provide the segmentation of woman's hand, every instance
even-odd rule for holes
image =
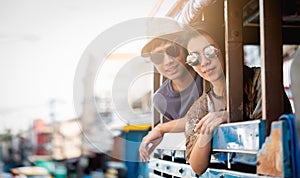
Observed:
[[[200,129],[200,133],[203,134],[207,134],[211,135],[212,134],[214,129],[220,125],[220,124],[228,122],[227,121],[229,116],[228,111],[220,111],[216,112],[211,112],[204,116],[196,125],[194,129],[195,133],[196,132]]]
[[[139,151],[140,159],[144,162],[145,162],[150,159],[150,155],[156,147],[162,141],[164,133],[159,129],[159,125],[158,125],[151,131],[142,139],[142,143],[140,144]],[[150,148],[148,149],[146,148],[150,146]]]

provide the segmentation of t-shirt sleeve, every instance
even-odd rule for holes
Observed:
[[[167,105],[168,105],[166,98],[160,93],[155,93],[153,97],[153,104],[155,108],[159,113],[163,115],[163,117],[167,119],[168,120],[173,120],[172,116],[167,112],[166,113],[167,109]]]
[[[167,108],[167,102],[165,98],[162,94],[158,93],[155,93],[153,97],[153,102],[155,109],[156,109],[162,114],[164,114]]]

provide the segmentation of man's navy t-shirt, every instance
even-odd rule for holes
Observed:
[[[202,78],[197,74],[196,74],[193,82],[184,90],[180,92],[174,91],[171,85],[171,80],[167,79],[155,93],[153,97],[153,99],[154,107],[166,118],[170,120],[178,119],[184,117],[186,113],[194,102],[202,95]]]

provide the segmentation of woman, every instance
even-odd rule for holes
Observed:
[[[218,45],[212,37],[206,32],[200,30],[191,34],[191,38],[187,46],[189,53],[187,59],[187,63],[192,66],[197,73],[205,80],[208,81],[209,84],[203,94],[192,106],[185,117],[186,121],[185,134],[186,132],[186,158],[197,175],[204,173],[207,168],[210,161],[211,149],[211,141],[213,130],[222,123],[226,122],[228,118],[228,113],[226,110],[226,82],[223,67],[224,66],[222,53]]]
[[[216,42],[207,32],[200,30],[193,32],[187,46],[189,53],[187,57],[187,63],[192,66],[195,71],[205,80],[209,82],[209,84],[203,94],[192,106],[185,117],[186,121],[186,126],[185,130],[186,136],[186,158],[197,175],[203,174],[206,170],[210,162],[211,152],[211,140],[214,129],[223,123],[227,122],[229,115],[226,109],[226,91],[225,93],[226,84],[224,72],[224,62],[222,52]],[[243,120],[248,120],[261,119],[262,117],[261,77],[261,69],[257,67],[250,68],[244,65],[243,72],[243,96]],[[292,113],[291,106],[285,93],[283,93],[284,103],[284,113]]]

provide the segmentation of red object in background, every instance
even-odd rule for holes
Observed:
[[[38,119],[34,121],[34,126],[36,141],[37,146],[34,152],[36,156],[37,155],[50,155],[51,153],[51,152],[48,148],[47,150],[47,145],[49,145],[51,141],[51,132],[49,132],[49,128],[42,119]]]

